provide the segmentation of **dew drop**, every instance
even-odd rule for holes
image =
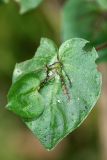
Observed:
[[[53,72],[51,70],[49,73],[49,76],[52,76],[53,74]]]
[[[21,70],[17,69],[16,70],[16,74],[19,75],[22,73]]]
[[[78,102],[80,100],[79,96],[78,98]]]
[[[60,99],[59,101],[58,99],[58,103],[61,103]]]

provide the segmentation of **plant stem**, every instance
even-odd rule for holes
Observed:
[[[104,43],[96,47],[96,50],[99,51],[106,49],[107,49],[107,42]]]

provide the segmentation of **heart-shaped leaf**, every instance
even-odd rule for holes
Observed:
[[[53,148],[66,136],[80,125],[88,115],[94,106],[98,99],[100,93],[101,87],[101,76],[96,67],[95,61],[98,56],[96,51],[93,47],[91,50],[87,50],[87,45],[88,41],[78,38],[74,38],[67,41],[60,47],[59,52],[56,46],[51,40],[47,39],[42,39],[40,46],[37,51],[35,55],[32,59],[16,65],[13,76],[13,82],[10,90],[8,96],[8,100],[7,109],[8,109],[14,112],[22,118],[26,124],[34,134],[48,150]]]

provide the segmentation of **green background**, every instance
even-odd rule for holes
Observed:
[[[99,122],[100,118],[100,107],[99,102],[97,105],[84,123],[76,130],[71,134],[64,139],[53,151],[49,152],[44,149],[39,142],[32,134],[19,117],[8,111],[4,107],[7,102],[6,96],[11,85],[12,73],[16,62],[20,62],[30,58],[34,55],[35,51],[39,44],[41,37],[47,37],[54,40],[58,46],[61,42],[60,33],[61,35],[61,21],[62,9],[63,1],[57,0],[51,1],[53,0],[44,0],[44,2],[36,9],[26,13],[27,14],[21,15],[19,13],[19,6],[12,1],[7,4],[1,4],[0,7],[0,160],[67,160],[102,160],[102,146],[100,142],[102,138],[100,134],[101,126]]]

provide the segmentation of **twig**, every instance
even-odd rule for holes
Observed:
[[[96,47],[96,50],[99,51],[106,49],[107,49],[107,42],[104,43]]]

